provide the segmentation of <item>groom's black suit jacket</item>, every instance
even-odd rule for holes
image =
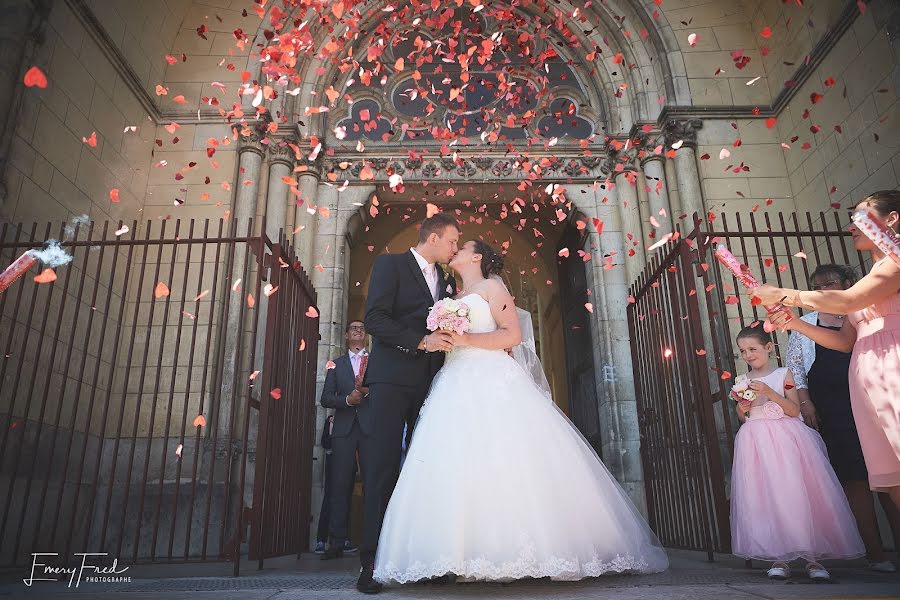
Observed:
[[[429,332],[425,325],[428,311],[434,302],[423,273],[411,251],[399,254],[384,254],[376,259],[369,285],[365,318],[366,331],[374,338],[363,385],[375,383],[388,383],[404,386],[419,386],[428,383],[443,363],[444,352],[426,353],[417,349],[418,344]],[[455,279],[445,276],[442,270],[438,268],[439,286],[439,300],[455,294]]]
[[[444,352],[420,352],[416,347],[427,333],[426,322],[428,311],[435,301],[420,267],[411,251],[400,254],[381,255],[376,259],[369,283],[365,319],[366,329],[373,339],[363,385],[370,386],[370,392],[357,409],[357,417],[363,431],[372,432],[362,438],[360,452],[363,472],[364,494],[364,533],[360,551],[360,560],[365,569],[373,565],[385,510],[399,475],[402,432],[407,425],[407,443],[432,380],[444,361]],[[438,271],[438,300],[454,293],[455,283]]]

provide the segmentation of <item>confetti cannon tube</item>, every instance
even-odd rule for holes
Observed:
[[[852,220],[855,226],[865,235],[871,240],[878,249],[900,266],[900,234],[895,233],[892,229],[885,224],[870,210],[861,209],[855,212],[852,216]]]
[[[34,257],[31,251],[26,251],[3,271],[0,275],[0,292],[4,291],[14,282],[28,271],[33,266],[38,263],[38,259]]]
[[[728,249],[724,244],[718,244],[714,253],[716,257],[724,267],[731,271],[741,285],[748,290],[752,290],[762,284],[755,277],[747,266],[740,262]],[[763,307],[770,315],[779,312],[785,312],[791,317],[790,311],[780,304],[774,305],[764,305]],[[764,324],[764,329],[768,332],[774,331],[774,326],[767,321]]]

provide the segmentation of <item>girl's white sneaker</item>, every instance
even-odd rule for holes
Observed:
[[[767,572],[767,576],[771,579],[780,580],[784,580],[789,578],[792,573],[788,564],[783,562],[775,562]]]
[[[810,579],[816,581],[825,581],[830,580],[830,573],[821,565],[817,563],[808,563],[806,567],[807,572]]]

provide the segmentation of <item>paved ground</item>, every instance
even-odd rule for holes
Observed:
[[[718,557],[715,562],[706,562],[706,554],[672,551],[670,555],[671,567],[666,573],[644,576],[610,576],[574,583],[552,582],[541,580],[501,584],[458,583],[438,585],[420,584],[388,589],[379,597],[385,600],[426,599],[443,600],[489,598],[516,600],[636,599],[683,600],[835,599],[854,598],[900,598],[900,573],[888,574],[871,573],[858,561],[833,563],[831,570],[835,580],[829,584],[812,584],[800,568],[788,582],[770,582],[765,578],[764,565],[755,564],[753,569],[745,568],[743,561],[728,556]],[[358,565],[353,559],[323,563],[314,556],[306,555],[298,560],[290,557],[268,560],[261,572],[254,563],[241,564],[241,577],[231,577],[231,565],[134,565],[129,568],[131,583],[81,584],[79,588],[67,588],[64,582],[36,582],[28,589],[20,580],[28,574],[26,570],[0,572],[0,598],[92,600],[360,600],[364,597],[353,589]]]

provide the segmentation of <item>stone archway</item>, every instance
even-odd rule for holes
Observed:
[[[505,254],[504,279],[515,297],[517,306],[530,311],[535,330],[536,344],[556,401],[565,412],[569,412],[567,366],[562,316],[559,311],[559,281],[557,265],[559,240],[568,227],[566,220],[558,221],[554,212],[543,203],[529,202],[523,212],[523,219],[532,223],[521,231],[496,217],[517,197],[527,196],[508,185],[488,184],[460,185],[458,197],[447,197],[446,192],[457,187],[449,185],[411,185],[401,195],[385,190],[371,193],[378,205],[374,205],[371,197],[348,222],[346,240],[348,256],[346,306],[346,320],[360,319],[364,316],[366,292],[374,258],[382,252],[401,252],[416,244],[417,226],[426,215],[426,200],[440,197],[442,210],[455,214],[463,229],[463,239],[481,238]],[[379,212],[372,218],[373,207]]]

